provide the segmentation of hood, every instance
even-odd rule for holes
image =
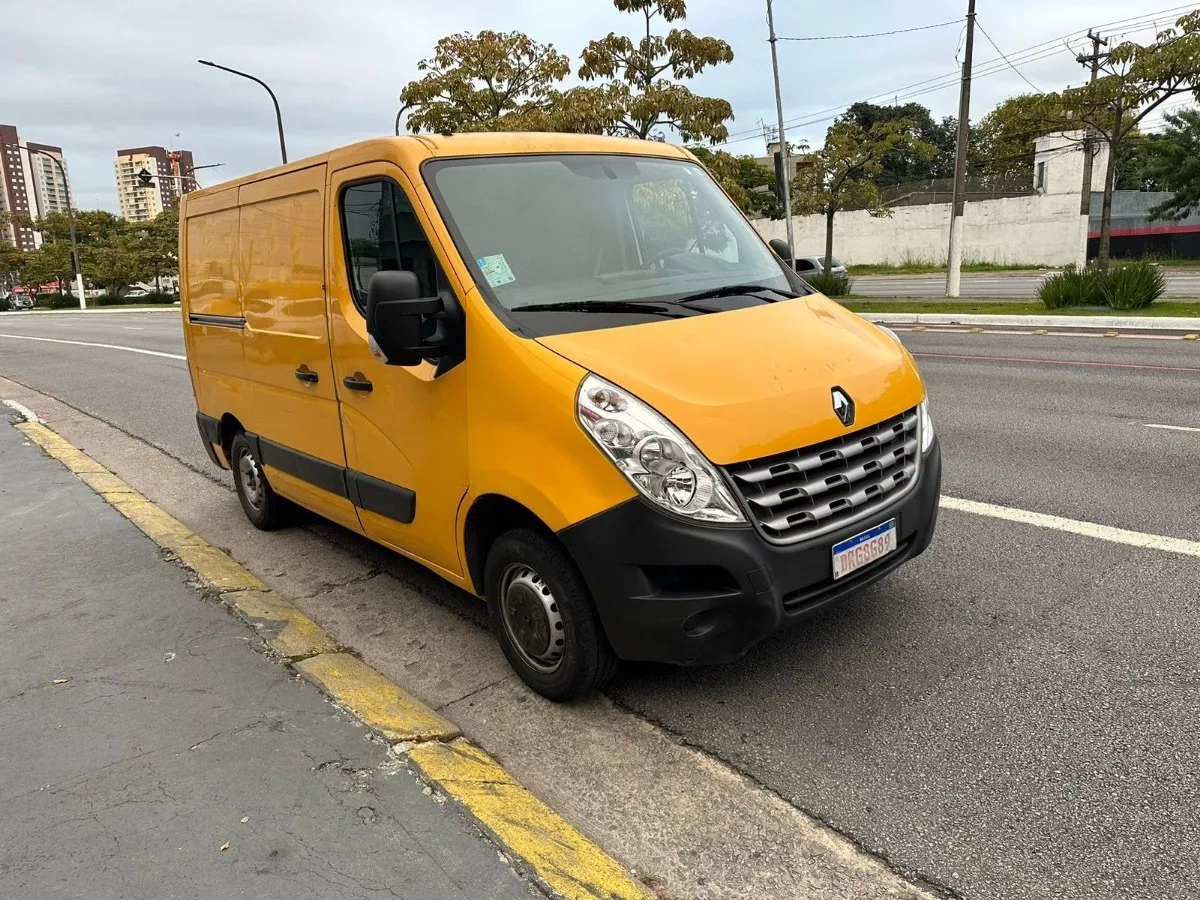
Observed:
[[[828,440],[884,420],[918,404],[924,398],[924,387],[910,355],[889,335],[820,295],[749,308],[651,323],[542,337],[538,341],[548,348],[636,395],[669,419],[713,462],[722,465],[763,457]],[[834,413],[831,392],[836,385],[854,400],[856,416],[852,426],[844,426]]]

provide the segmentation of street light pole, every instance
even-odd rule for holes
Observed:
[[[409,108],[410,104],[406,103],[399,109],[396,115],[395,122],[395,135],[399,136],[401,132],[400,127],[401,118],[406,110]]]
[[[976,0],[969,0],[963,65],[960,92],[955,172],[952,195],[946,290],[944,295],[948,298],[958,298],[960,294],[961,278],[962,242],[963,218],[965,214],[965,201],[967,190],[967,161],[970,137],[969,121]]]
[[[767,12],[777,112],[777,125],[783,175],[782,193],[786,226],[786,237],[791,258],[787,262],[793,269],[795,266],[795,253],[790,194],[790,167],[788,146],[785,135],[779,71],[776,46],[777,41],[774,28],[772,0],[767,0]]]
[[[253,75],[205,60],[197,60],[200,64],[226,71],[253,81],[259,84],[268,92],[274,105],[280,146],[282,163],[287,164],[287,155],[281,113],[277,99],[273,91],[265,82]]]
[[[80,309],[86,309],[86,303],[83,278],[76,243],[72,205],[68,180],[63,166],[60,160],[52,154],[43,151],[29,150],[30,155],[39,154],[51,160],[58,169],[62,179],[65,192],[67,196],[67,215],[71,247],[71,254]]]

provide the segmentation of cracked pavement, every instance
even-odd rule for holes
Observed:
[[[0,896],[7,898],[194,898],[250,894],[262,898],[523,898],[538,897],[452,804],[436,802],[383,744],[265,653],[252,632],[189,583],[186,571],[162,559],[156,546],[91,490],[6,423],[0,421],[0,772]]]

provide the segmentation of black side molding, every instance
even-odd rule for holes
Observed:
[[[259,436],[257,441],[259,449],[258,454],[261,462],[308,482],[338,496],[349,499],[345,478],[346,468],[281,445]]]
[[[346,481],[349,492],[349,498],[356,506],[405,524],[409,524],[415,519],[415,506],[416,496],[414,491],[401,487],[353,470],[347,470]]]
[[[220,426],[219,419],[197,412],[196,417],[198,428],[208,455],[213,464],[223,469],[227,468],[214,449],[214,444],[220,444]]]
[[[257,435],[247,433],[246,438],[256,456],[261,462],[338,496],[349,500],[357,507],[386,517],[403,524],[411,524],[415,517],[416,496],[414,491],[306,454]]]
[[[244,328],[246,321],[244,317],[189,313],[188,319],[191,324],[205,325],[238,329]]]

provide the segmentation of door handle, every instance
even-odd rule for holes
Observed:
[[[295,370],[295,377],[299,380],[306,383],[317,383],[319,379],[318,374],[309,369],[307,365],[303,364],[299,368]]]
[[[367,393],[371,392],[373,388],[372,382],[366,379],[361,372],[357,372],[352,376],[348,376],[343,379],[343,383],[346,388],[357,391]]]

